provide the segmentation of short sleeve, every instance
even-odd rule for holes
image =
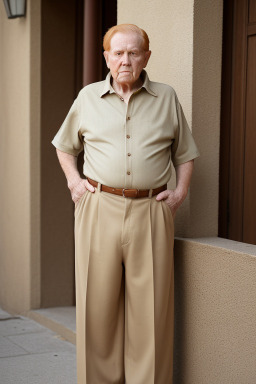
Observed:
[[[172,150],[171,148],[172,156],[172,161],[174,166],[176,166],[194,159],[200,156],[199,152],[192,135],[190,130],[186,119],[181,105],[176,95],[175,94],[176,113],[177,121],[177,125],[175,134],[175,138],[172,144]]]
[[[58,149],[66,153],[76,156],[83,150],[83,139],[80,132],[80,110],[79,95],[72,105],[64,121],[59,130],[52,141],[52,144]]]

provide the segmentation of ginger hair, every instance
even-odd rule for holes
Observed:
[[[147,34],[144,30],[133,24],[120,24],[112,27],[108,30],[104,36],[103,41],[103,47],[105,51],[109,51],[110,49],[111,44],[111,40],[114,35],[115,34],[119,32],[121,33],[134,32],[141,36],[143,40],[143,49],[146,51],[150,50],[149,49],[149,38]]]

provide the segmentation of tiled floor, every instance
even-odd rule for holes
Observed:
[[[0,380],[1,384],[76,384],[76,363],[75,346],[54,332],[30,319],[20,316],[12,316],[0,309]]]

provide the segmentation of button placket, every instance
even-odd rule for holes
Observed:
[[[125,154],[125,164],[126,168],[125,172],[126,178],[126,187],[131,187],[132,185],[132,137],[131,126],[132,122],[131,111],[131,100],[128,104],[126,112],[125,127],[125,138],[126,142],[125,149],[126,153]]]

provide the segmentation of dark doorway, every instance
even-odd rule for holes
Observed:
[[[108,28],[115,24],[117,19],[116,0],[77,0],[73,1],[67,0],[43,0],[41,4],[41,145],[40,183],[41,213],[40,245],[41,255],[41,300],[40,307],[70,306],[75,304],[74,240],[73,231],[74,218],[73,205],[64,175],[59,165],[54,148],[51,142],[61,125],[79,91],[83,86],[84,56],[84,22],[85,8],[88,4],[97,6],[95,14],[99,19],[90,20],[91,25],[96,22],[95,34],[90,34],[90,42],[92,46],[97,46],[96,54],[100,64],[100,71],[92,81],[102,80],[105,75],[105,70],[102,59],[102,36]],[[86,56],[87,62],[91,60],[90,56]]]
[[[224,0],[223,47],[222,84],[222,97],[220,151],[220,181],[219,224],[219,236],[247,243],[256,244],[256,179],[255,175],[256,161],[256,0],[234,1]]]

